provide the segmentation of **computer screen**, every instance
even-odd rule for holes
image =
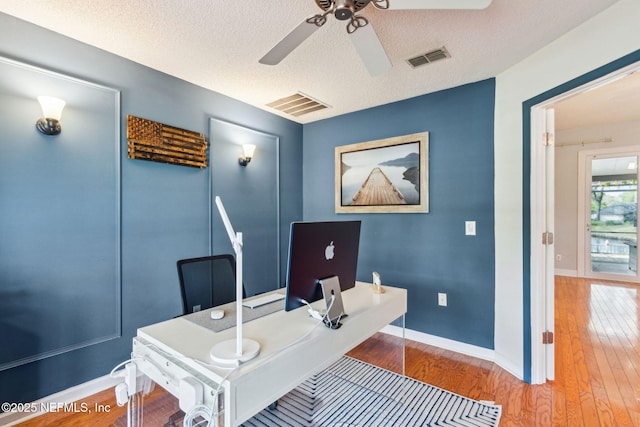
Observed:
[[[317,282],[332,276],[338,276],[341,290],[344,291],[355,286],[361,221],[334,221],[332,222],[292,222],[290,230],[289,252],[286,285],[286,295],[285,310],[290,311],[303,305],[301,298],[310,303],[322,299],[322,293],[321,288]]]

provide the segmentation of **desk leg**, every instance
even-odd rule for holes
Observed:
[[[403,314],[402,317],[402,373],[403,377],[406,377],[406,337],[405,318],[406,314]]]
[[[401,319],[402,327],[402,350],[401,348],[402,354],[402,383],[403,383],[401,396],[400,401],[404,402],[406,398],[406,394],[408,383],[408,379],[406,375],[406,335],[405,318],[406,314],[403,314]]]
[[[142,393],[138,392],[129,398],[127,405],[127,427],[143,427],[143,414]]]

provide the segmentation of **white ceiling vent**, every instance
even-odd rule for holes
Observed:
[[[451,57],[451,56],[445,47],[444,47],[425,53],[406,60],[414,68],[424,65],[440,60]]]
[[[328,105],[313,99],[299,92],[295,94],[272,102],[266,105],[270,107],[296,117],[316,111],[330,107]]]

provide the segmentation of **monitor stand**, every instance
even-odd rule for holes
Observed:
[[[337,276],[332,276],[318,281],[321,287],[326,305],[326,311],[324,319],[325,326],[331,329],[337,329],[341,326],[340,319],[347,316],[345,315],[344,310],[339,279]]]

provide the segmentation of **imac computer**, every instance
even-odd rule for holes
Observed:
[[[291,223],[287,274],[285,310],[289,311],[304,305],[303,299],[309,303],[322,299],[323,295],[320,282],[334,276],[338,278],[341,292],[355,286],[361,221],[334,221],[332,222],[295,222]]]

